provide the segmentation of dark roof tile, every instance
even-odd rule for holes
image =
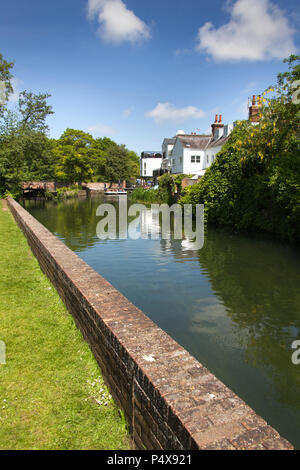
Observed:
[[[223,136],[216,140],[213,140],[208,144],[207,148],[211,148],[220,146],[225,144],[229,138],[229,136]]]
[[[206,148],[210,141],[212,137],[209,135],[183,135],[185,136],[179,135],[181,136],[177,136],[177,137],[185,148],[187,148],[203,150]]]

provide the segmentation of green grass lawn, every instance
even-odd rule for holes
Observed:
[[[100,371],[92,354],[54,288],[42,272],[24,237],[4,203],[0,201],[0,339],[6,343],[6,364],[0,364],[0,449],[100,449],[113,450],[129,448],[129,440],[124,420],[112,400],[103,382]]]

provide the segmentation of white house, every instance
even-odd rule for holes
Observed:
[[[170,163],[170,172],[176,174],[195,174],[206,168],[205,159],[205,150],[211,139],[211,136],[193,134],[189,135],[183,134],[177,134],[173,150],[169,159]]]
[[[153,176],[153,172],[160,169],[162,164],[162,154],[158,152],[148,152],[144,151],[146,152],[142,152],[140,160],[140,175],[142,179],[148,178],[152,178]]]
[[[178,131],[176,136],[172,139],[164,139],[163,146],[163,157],[166,155],[166,145],[168,144],[170,148],[168,152],[168,164],[163,158],[162,166],[162,170],[168,168],[171,174],[190,174],[199,176],[203,176],[206,170],[214,160],[216,155],[221,149],[224,144],[227,140],[230,133],[233,128],[233,125],[224,126],[221,115],[216,115],[215,121],[212,125],[212,135],[200,135],[195,133],[189,134],[185,134],[183,130]]]
[[[163,158],[161,168],[162,172],[168,171],[173,174],[191,174],[195,176],[203,176],[206,170],[212,163],[216,156],[228,139],[230,134],[234,128],[235,124],[224,125],[222,121],[222,115],[216,115],[214,123],[212,125],[212,135],[200,135],[195,133],[187,134],[181,130],[177,132],[176,136],[171,139],[164,139],[162,146],[162,152]],[[254,125],[259,124],[260,114],[260,108],[262,104],[260,96],[253,96],[251,105],[249,108],[249,121]]]

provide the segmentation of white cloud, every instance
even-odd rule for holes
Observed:
[[[180,48],[175,50],[175,55],[178,56],[186,55],[191,53],[192,51],[193,53],[192,49],[184,48]]]
[[[245,88],[240,91],[240,94],[248,94],[252,92],[257,91],[256,89],[257,87],[257,83],[253,81],[251,82],[249,82]]]
[[[108,42],[118,44],[124,41],[128,41],[134,43],[150,37],[150,31],[148,26],[130,10],[126,6],[122,0],[88,0],[88,15],[90,19],[97,17],[99,24],[98,33],[101,38]]]
[[[99,123],[95,125],[88,128],[87,131],[93,135],[95,137],[100,137],[104,136],[113,135],[116,133],[116,130],[113,128],[109,126]]]
[[[280,59],[288,56],[296,51],[293,39],[295,31],[290,24],[288,19],[284,12],[270,0],[237,0],[230,8],[231,17],[229,22],[216,29],[210,21],[206,23],[198,30],[198,41],[197,50],[201,52],[205,52],[210,55],[216,60],[220,61],[233,60],[240,60],[257,61],[275,58]]]
[[[182,108],[177,108],[173,105],[167,102],[165,103],[158,103],[156,107],[153,110],[146,113],[146,116],[152,118],[155,122],[159,124],[166,121],[183,122],[189,119],[197,119],[201,118],[205,116],[205,112],[199,109],[194,106],[189,106]]]
[[[122,116],[123,118],[127,118],[133,113],[134,107],[131,107],[123,111]]]

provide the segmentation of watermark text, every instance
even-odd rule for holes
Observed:
[[[193,215],[193,208],[191,204],[185,204],[183,207],[177,203],[170,206],[167,204],[153,204],[148,208],[142,204],[133,204],[127,207],[127,202],[125,198],[120,198],[118,215],[114,204],[102,204],[98,206],[96,213],[101,219],[97,225],[96,231],[98,238],[102,240],[111,239],[125,239],[129,238],[135,240],[141,238],[159,240],[157,239],[169,240],[172,238],[175,240],[181,240],[182,248],[188,250],[198,250],[202,249],[204,242],[204,206],[199,204],[195,206],[195,210]]]

